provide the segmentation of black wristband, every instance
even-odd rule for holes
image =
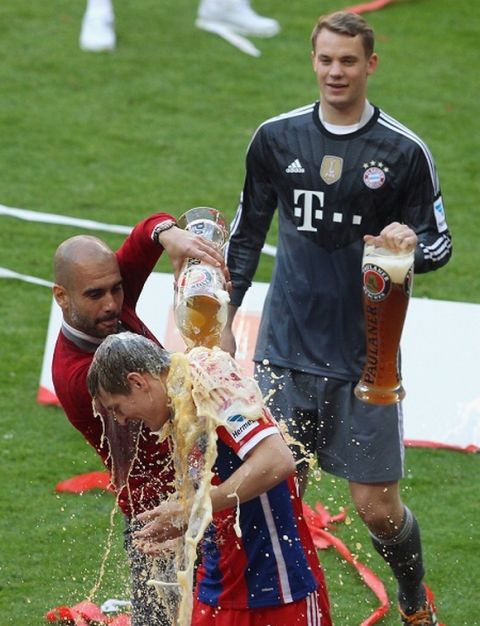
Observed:
[[[176,226],[176,221],[171,219],[167,219],[156,225],[153,230],[151,235],[152,239],[157,245],[161,245],[159,241],[159,235],[175,226]]]

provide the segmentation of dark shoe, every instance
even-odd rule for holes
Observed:
[[[433,592],[425,585],[424,585],[426,597],[425,605],[414,613],[409,615],[405,614],[400,607],[398,607],[403,625],[406,626],[445,626],[438,622],[434,600]]]

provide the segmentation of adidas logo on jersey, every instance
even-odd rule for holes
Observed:
[[[286,173],[304,173],[305,171],[299,160],[300,159],[296,159],[285,169]]]

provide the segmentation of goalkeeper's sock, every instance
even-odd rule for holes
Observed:
[[[417,520],[406,506],[402,523],[396,533],[386,538],[380,538],[370,533],[373,545],[377,551],[390,566],[398,583],[398,601],[405,613],[410,614],[425,604],[425,590],[422,582],[425,572],[423,562],[420,530]]]

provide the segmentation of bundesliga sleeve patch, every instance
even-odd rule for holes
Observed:
[[[448,228],[446,221],[446,218],[443,205],[442,197],[440,196],[433,204],[435,218],[438,230],[440,233],[446,231]]]

